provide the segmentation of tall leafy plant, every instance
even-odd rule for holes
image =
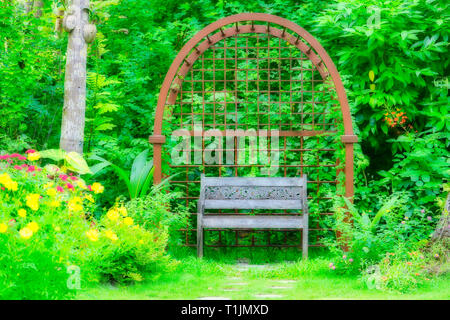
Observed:
[[[92,167],[91,170],[94,175],[100,172],[110,166],[120,179],[125,183],[128,190],[128,195],[130,199],[138,198],[157,191],[164,187],[173,176],[167,178],[154,188],[151,188],[154,173],[153,160],[147,160],[149,150],[147,149],[139,154],[134,160],[131,169],[129,170],[122,168],[115,164],[97,155],[94,155],[89,159],[101,161]]]

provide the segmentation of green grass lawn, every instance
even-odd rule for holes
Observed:
[[[250,264],[265,264],[269,262],[268,268],[252,267],[246,270],[241,264],[237,264],[238,257],[243,255],[241,251],[218,252],[212,252],[201,261],[186,251],[177,253],[180,264],[176,271],[135,285],[125,286],[102,285],[81,290],[77,297],[79,299],[197,299],[203,297],[224,297],[232,299],[318,299],[450,299],[450,277],[447,275],[432,279],[424,285],[407,293],[387,292],[369,288],[355,276],[340,276],[328,269],[328,260],[322,253],[317,252],[307,261],[302,261],[292,252],[280,252],[270,255],[257,250],[247,251],[246,257]],[[261,294],[268,297],[257,297]],[[267,256],[273,257],[270,261]]]

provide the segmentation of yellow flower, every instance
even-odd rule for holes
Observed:
[[[91,188],[96,194],[101,193],[103,193],[104,189],[104,188],[100,183],[96,182],[92,184]]]
[[[0,226],[0,233],[4,233],[6,232],[8,228],[7,224],[3,223],[1,223]]]
[[[106,230],[105,233],[106,237],[113,241],[119,240],[118,239],[117,234],[110,230]]]
[[[29,153],[28,156],[28,160],[31,161],[35,161],[40,159],[40,155],[39,152],[35,152],[33,153]]]
[[[25,239],[29,239],[33,234],[33,232],[30,228],[26,227],[25,227],[19,231],[20,236]]]
[[[80,180],[77,180],[76,182],[77,186],[81,188],[82,189],[87,190],[87,187],[84,181]]]
[[[107,218],[111,220],[112,221],[114,221],[118,219],[119,218],[119,214],[117,210],[117,208],[111,208],[107,213]]]
[[[123,219],[124,224],[128,226],[134,225],[133,224],[134,222],[132,218],[131,217],[127,217]]]
[[[141,238],[141,240],[139,240],[139,244],[144,244],[144,242]]]
[[[3,184],[8,190],[17,191],[18,187],[18,186],[17,182],[13,181],[7,172],[2,174],[0,174],[0,184]]]
[[[52,207],[56,207],[54,208],[60,207],[61,203],[59,201],[55,200],[52,201],[48,204]]]
[[[30,222],[27,226],[30,230],[31,229],[32,232],[35,233],[38,231],[39,227],[37,223],[33,221],[34,222]]]
[[[82,203],[82,199],[78,196],[73,198],[68,201],[68,205],[69,211],[71,211],[78,212],[83,210],[83,207],[81,203]]]
[[[46,192],[47,195],[50,196],[56,196],[57,192],[56,189],[52,188],[50,190],[49,188]]]
[[[118,208],[118,212],[124,217],[128,216],[127,215],[127,211],[126,208],[122,206],[123,207]]]
[[[86,236],[92,241],[97,241],[98,239],[98,232],[99,231],[92,229],[86,232]]]
[[[57,227],[54,227],[55,231],[59,232],[60,230],[61,232],[61,228],[59,226],[55,226]]]
[[[39,201],[40,195],[38,194],[28,194],[26,197],[26,202],[27,206],[31,208],[33,211],[37,211],[39,208]]]
[[[49,181],[51,182],[47,182],[49,183],[44,184],[43,188],[46,189],[47,189],[53,186],[53,182]]]
[[[18,211],[18,215],[23,218],[27,217],[26,216],[26,210],[24,209],[19,209]]]
[[[84,197],[84,198],[93,203],[95,202],[95,201],[92,195],[90,194],[86,194]]]

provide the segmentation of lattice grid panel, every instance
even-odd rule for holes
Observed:
[[[259,148],[257,156],[267,153],[269,164],[278,169],[276,176],[292,177],[308,174],[308,195],[310,211],[310,241],[312,246],[320,245],[320,236],[329,229],[322,217],[331,215],[331,196],[336,193],[338,159],[335,153],[340,146],[337,136],[339,117],[339,109],[328,86],[324,82],[317,68],[306,55],[283,39],[268,34],[246,33],[228,37],[213,45],[200,56],[183,79],[175,105],[167,106],[170,112],[166,126],[171,130],[182,129],[196,136],[196,131],[201,128],[203,132],[214,129],[223,133],[225,137],[221,141],[199,135],[200,143],[195,144],[191,139],[191,152],[185,152],[186,163],[178,164],[168,163],[171,168],[169,174],[180,172],[172,181],[175,190],[181,190],[184,196],[180,199],[195,212],[195,206],[199,193],[200,174],[204,172],[208,176],[262,176],[261,169],[268,167],[258,156],[255,162],[248,153],[251,138],[246,138],[244,145],[239,143],[241,137],[226,133],[235,130],[262,132],[277,130],[279,134],[278,145],[267,144],[267,148]],[[256,231],[252,232],[238,231],[210,230],[205,239],[208,246],[298,246],[302,243],[299,231],[283,230],[279,232]],[[203,156],[200,163],[194,163],[195,152],[204,155],[213,146],[219,151],[215,154],[216,163],[206,163]],[[185,234],[185,245],[195,245],[195,213],[190,227],[182,230]],[[259,214],[299,214],[299,212],[252,212]],[[165,148],[170,151],[180,140],[174,139]],[[279,155],[277,164],[270,157],[276,151]],[[245,154],[246,162],[238,163],[239,157]],[[248,211],[236,211],[235,214],[248,214]],[[227,159],[225,154],[229,150],[232,159]]]

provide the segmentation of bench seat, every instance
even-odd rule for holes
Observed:
[[[200,196],[198,202],[197,225],[197,253],[199,257],[203,257],[203,232],[204,228],[220,229],[302,229],[302,241],[303,257],[307,259],[308,249],[308,211],[306,185],[307,187],[307,179],[305,175],[299,178],[273,177],[205,177],[202,173],[201,180]],[[274,215],[254,214],[241,215],[222,213],[205,213],[205,209],[233,209],[237,210],[243,209],[292,210],[302,210],[301,215],[273,214]]]

